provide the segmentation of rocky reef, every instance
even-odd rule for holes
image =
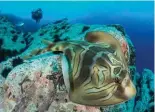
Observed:
[[[122,26],[118,25],[95,25],[73,24],[69,24],[66,18],[54,22],[43,26],[35,33],[26,33],[17,31],[12,23],[8,21],[6,17],[2,16],[0,19],[0,69],[0,112],[16,112],[20,111],[29,112],[37,112],[35,111],[44,112],[102,112],[153,112],[154,108],[154,73],[148,69],[144,69],[143,73],[137,73],[135,65],[135,49],[129,37],[125,32]],[[70,101],[67,93],[62,74],[62,70],[60,62],[60,53],[46,53],[41,55],[35,56],[27,60],[23,60],[23,57],[30,54],[32,56],[34,49],[41,49],[47,46],[41,40],[49,40],[53,42],[72,40],[84,40],[86,33],[92,31],[102,31],[106,32],[110,34],[116,38],[123,44],[122,40],[125,40],[128,44],[128,56],[130,61],[127,63],[129,64],[131,77],[137,89],[137,93],[135,97],[128,101],[124,103],[112,106],[102,107],[92,107],[76,104]]]

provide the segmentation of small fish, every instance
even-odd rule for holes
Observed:
[[[18,27],[20,27],[24,26],[24,23],[22,22],[18,22],[20,23],[14,24]]]
[[[57,51],[61,51],[62,59],[62,69],[64,81],[68,91],[70,100],[75,103],[91,106],[105,106],[112,105],[124,102],[130,99],[136,94],[136,90],[135,87],[130,78],[129,75],[128,67],[123,55],[120,44],[119,43],[115,38],[110,35],[109,35],[104,32],[91,32],[85,36],[85,41],[64,41],[53,43],[47,41],[46,44],[50,44],[45,49],[41,49],[36,52],[32,56],[37,54],[38,55],[49,51],[53,52]]]

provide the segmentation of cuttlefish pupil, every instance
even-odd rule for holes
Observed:
[[[103,106],[116,104],[121,103],[130,99],[136,94],[136,90],[129,76],[128,67],[127,63],[119,42],[115,38],[110,35],[103,32],[92,32],[88,34],[87,34],[85,38],[85,41],[65,41],[54,43],[48,44],[50,45],[46,48],[38,51],[37,54],[46,53],[44,52],[50,51],[54,52],[55,51],[61,51],[62,53],[62,69],[64,81],[67,89],[69,93],[69,97],[71,101],[77,103],[86,105],[99,106]]]

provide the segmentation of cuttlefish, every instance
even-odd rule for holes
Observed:
[[[61,52],[62,57],[61,61],[62,65],[62,71],[65,84],[68,91],[70,100],[75,103],[92,106],[105,106],[112,105],[124,102],[130,99],[135,96],[136,92],[135,86],[134,85],[130,78],[130,74],[126,60],[120,45],[119,41],[109,34],[99,31],[97,32],[91,32],[87,33],[85,37],[85,41],[62,41],[54,43],[47,41],[45,42],[49,44],[45,49],[40,49],[35,52],[35,55],[40,54],[51,51],[52,52],[58,51]]]

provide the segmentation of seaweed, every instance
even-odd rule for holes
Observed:
[[[53,23],[53,24],[57,24],[63,22],[63,20],[58,20],[54,22]]]
[[[41,33],[38,35],[42,36],[49,31],[47,30],[41,30]]]
[[[68,36],[63,39],[65,41],[69,40],[69,37]]]
[[[26,46],[30,46],[28,45],[32,42],[33,38],[28,39],[30,38],[28,38],[23,39],[25,40]]]
[[[22,31],[17,31],[17,34],[20,34],[21,32]]]
[[[54,26],[54,30],[57,30],[59,28],[56,26]]]
[[[7,22],[6,18],[5,20],[4,18],[3,22]]]
[[[58,37],[60,36],[56,34],[57,35],[54,35],[53,39],[54,37],[54,41],[52,42],[58,42],[62,40]]]
[[[21,53],[16,50],[12,50],[1,48],[0,49],[0,62],[7,60],[10,56],[11,57],[18,55],[19,53]]]
[[[45,34],[43,33],[38,34],[41,36],[42,36]]]
[[[25,37],[29,34],[27,32],[23,34],[23,37]]]
[[[130,61],[129,65],[135,65],[136,63],[136,55],[134,50],[132,48],[131,50],[130,57]]]
[[[1,75],[5,78],[7,77],[9,73],[12,69],[10,68],[6,68],[2,71]]]
[[[153,96],[155,94],[153,93],[155,92],[151,91],[149,92],[150,96]]]
[[[60,38],[55,38],[53,42],[57,42],[62,41]]]
[[[70,27],[69,24],[66,28],[67,29],[71,28]]]
[[[41,29],[42,29],[49,25],[49,23],[41,25]]]
[[[149,103],[154,102],[154,98],[152,98],[149,102]],[[153,93],[153,95],[154,95],[154,94]]]
[[[29,48],[31,41],[32,43],[33,38],[28,39],[30,38],[24,38],[26,46],[26,47],[20,50],[20,53],[26,51],[24,50],[28,49],[28,46]],[[22,42],[22,41],[21,40],[21,42]],[[23,42],[24,42],[24,41],[23,40]]]
[[[18,35],[14,35],[12,39],[13,42],[16,42],[18,38]]]
[[[125,36],[125,32],[124,28],[120,25],[115,24],[117,25],[114,24],[112,25],[108,25],[106,26],[114,27],[119,31]]]
[[[9,31],[13,34],[15,34],[17,32],[13,30]]]
[[[4,51],[5,50],[0,49],[0,62],[4,61],[5,60],[5,56],[3,55]]]
[[[135,99],[135,101],[139,101],[140,100],[140,96],[136,96]]]
[[[55,28],[55,33],[57,33],[61,30],[58,28],[56,30]]]
[[[24,41],[21,41],[22,44],[24,44]]]
[[[3,28],[6,32],[7,29],[8,28],[4,26]]]
[[[154,106],[152,105],[149,109],[149,111],[147,112],[154,112]]]
[[[67,26],[65,25],[60,28],[62,29],[66,29]]]
[[[55,24],[62,23],[64,21],[69,19],[66,18],[62,18],[64,19],[58,20],[52,23]]]
[[[0,49],[3,44],[3,40],[4,39],[0,38]]]
[[[56,54],[60,54],[64,52],[60,51],[54,51],[51,53]]]
[[[82,33],[83,33],[89,29],[91,27],[87,26],[84,26],[81,32]]]
[[[18,57],[12,60],[12,66],[15,67],[18,65],[23,63],[23,59],[22,59],[19,57]]]

